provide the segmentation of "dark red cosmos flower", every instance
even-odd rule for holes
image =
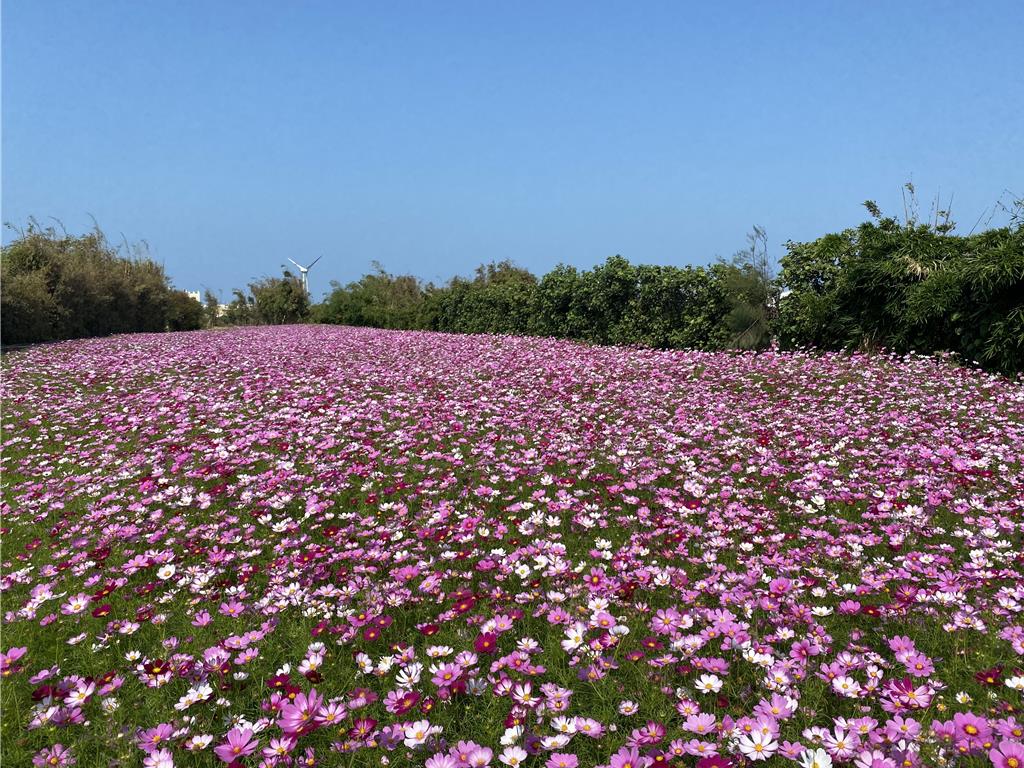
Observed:
[[[525,718],[513,711],[509,713],[505,720],[505,728],[512,728],[524,724]]]
[[[731,759],[721,756],[716,755],[702,758],[696,763],[696,768],[734,768],[736,764]]]
[[[288,675],[282,675],[284,674],[271,677],[266,682],[268,686],[273,689],[283,689],[290,683],[290,679]]]
[[[113,607],[109,604],[104,604],[97,607],[92,610],[92,616],[98,618],[102,618],[108,616],[111,612]]]
[[[420,694],[414,691],[408,691],[392,705],[395,715],[403,715],[411,710],[419,701],[421,697]]]
[[[863,615],[874,617],[876,618],[881,616],[880,606],[870,605],[864,605],[859,612]]]
[[[477,653],[488,654],[496,652],[497,648],[497,635],[493,633],[482,633],[474,640],[474,648]]]
[[[353,726],[348,732],[349,737],[354,739],[361,740],[366,738],[372,734],[377,724],[376,720],[372,718],[361,718],[354,721]]]
[[[92,602],[99,602],[114,592],[118,588],[115,582],[109,582],[102,588],[93,594],[91,598]]]
[[[151,675],[158,675],[166,671],[168,666],[164,660],[160,659],[155,659],[144,665],[144,668],[147,673]]]
[[[41,685],[32,691],[31,696],[32,700],[37,702],[49,697],[53,697],[57,690],[52,685]]]
[[[644,658],[645,655],[643,651],[639,649],[630,650],[626,655],[627,660],[632,661],[638,661]]]
[[[383,615],[374,620],[375,625],[381,629],[385,629],[390,626],[393,622],[393,618],[387,615]]]
[[[995,687],[1000,685],[1002,681],[1003,668],[1000,664],[994,667],[977,672],[974,677],[981,684]]]
[[[418,629],[424,636],[430,636],[436,634],[440,629],[439,625],[433,624],[418,625]]]
[[[476,604],[476,599],[472,596],[460,600],[455,604],[454,609],[456,613],[461,614],[465,613],[472,609]]]
[[[377,625],[369,625],[363,631],[363,638],[367,641],[372,642],[380,638],[382,631]]]
[[[664,646],[655,636],[648,636],[643,639],[642,643],[644,647],[650,650],[661,650]]]
[[[430,713],[434,707],[435,703],[434,699],[432,697],[424,698],[420,705],[420,709],[421,713],[425,715]]]

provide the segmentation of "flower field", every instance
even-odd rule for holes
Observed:
[[[3,393],[2,652],[2,763],[6,766],[425,766],[429,768],[723,766],[1024,766],[1024,385],[1007,379],[918,358],[693,353],[593,347],[552,340],[298,326],[117,337],[37,347],[5,356]]]

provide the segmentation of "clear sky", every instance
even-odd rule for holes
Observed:
[[[861,222],[866,197],[901,213],[900,185],[911,178],[925,199],[953,194],[954,217],[969,230],[1007,188],[1024,195],[1024,6],[1019,2],[857,2],[446,2],[9,0],[2,5],[2,216],[9,223],[57,216],[71,232],[86,231],[92,214],[113,239],[146,240],[179,287],[229,290],[259,276],[277,274],[286,258],[323,258],[310,275],[314,298],[325,292],[330,278],[348,282],[378,260],[389,270],[440,280],[483,261],[510,258],[540,274],[561,261],[586,268],[617,252],[638,263],[700,264],[739,250],[752,223],[764,225],[776,256],[785,240],[810,238]]]

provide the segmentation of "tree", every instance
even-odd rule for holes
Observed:
[[[173,322],[177,327],[185,322],[178,299],[162,266],[149,257],[144,244],[128,245],[126,254],[110,245],[100,229],[78,236],[42,227],[33,219],[13,242],[3,247],[0,257],[0,278],[4,288],[0,307],[4,343],[13,344],[141,331],[164,331]]]
[[[955,225],[947,211],[939,211],[926,223],[919,220],[912,187],[908,187],[910,197],[903,222],[884,216],[873,202],[864,203],[872,219],[855,228],[807,243],[788,243],[779,281],[790,291],[781,303],[780,336],[783,346],[815,346],[826,349],[883,348],[900,353],[955,352],[961,357],[1007,373],[1024,370],[1024,233],[1019,216],[1011,215],[1009,225],[966,236],[954,235]]]
[[[755,226],[747,236],[749,247],[736,253],[730,261],[721,261],[719,273],[729,305],[729,310],[724,320],[724,325],[730,336],[729,346],[744,349],[763,349],[769,346],[772,339],[779,296],[768,251],[766,233],[763,227]]]
[[[264,324],[281,324],[305,322],[309,316],[309,300],[300,280],[286,270],[284,276],[279,278],[266,278],[253,282],[249,286],[253,301],[256,321]]]
[[[167,330],[174,331],[181,331],[194,330],[204,327],[204,306],[185,291],[173,291],[168,295],[167,318]]]

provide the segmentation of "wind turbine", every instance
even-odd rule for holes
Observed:
[[[308,281],[308,272],[322,257],[322,255],[318,257],[311,263],[307,266],[301,265],[289,257],[288,260],[298,268],[300,273],[301,281],[304,292],[309,296]]]

